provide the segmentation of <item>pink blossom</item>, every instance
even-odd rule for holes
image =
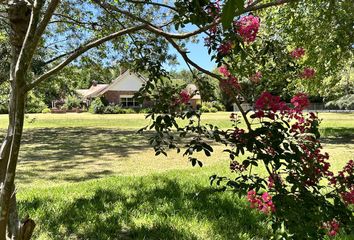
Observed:
[[[323,228],[328,230],[327,235],[330,236],[335,236],[339,231],[340,225],[338,221],[334,219],[331,221],[326,222],[323,224]]]
[[[297,48],[292,51],[291,52],[290,54],[293,58],[298,59],[299,59],[305,55],[305,50],[303,48],[299,47],[300,48]]]
[[[179,94],[179,102],[185,104],[189,103],[189,102],[191,98],[191,97],[188,91],[186,90],[182,90]]]
[[[343,192],[342,191],[341,196],[343,200],[346,204],[354,204],[354,187],[351,191],[347,192]]]
[[[229,73],[227,74],[230,74],[227,79],[222,80],[219,84],[221,89],[227,94],[231,96],[234,94],[235,90],[239,90],[241,87],[239,83],[237,78],[233,76]]]
[[[275,210],[275,206],[271,199],[273,198],[266,192],[263,193],[261,197],[257,195],[257,193],[252,188],[247,194],[247,198],[250,203],[250,207],[253,208],[258,208],[258,210],[266,214],[267,214],[270,212],[274,212]]]
[[[310,79],[314,77],[315,75],[315,70],[312,68],[307,67],[305,68],[304,69],[302,73],[301,72],[301,77],[305,78],[306,79]]]
[[[310,103],[307,95],[303,93],[298,93],[291,99],[291,103],[294,105],[294,109],[298,111],[301,111],[310,105],[308,104]]]
[[[249,43],[254,42],[257,36],[258,31],[260,26],[260,21],[259,17],[256,17],[252,15],[247,15],[249,16],[244,16],[240,18],[237,22],[234,23],[235,29],[236,27],[236,32],[240,35],[244,42]]]
[[[260,97],[256,100],[255,105],[256,110],[270,110],[274,112],[279,111],[284,111],[288,110],[288,108],[285,102],[282,102],[279,96],[274,96],[268,92],[263,92]]]
[[[264,202],[267,202],[271,200],[273,198],[267,193],[269,192],[265,192],[262,194],[262,198]]]
[[[223,43],[218,47],[217,51],[218,49],[219,54],[224,55],[225,55],[229,54],[232,48],[232,43],[229,41]]]
[[[229,77],[231,75],[226,66],[220,66],[222,67],[218,67],[220,68],[218,69],[221,74],[226,77]]]

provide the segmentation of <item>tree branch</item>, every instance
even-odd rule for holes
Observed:
[[[169,38],[178,39],[185,39],[196,35],[201,33],[215,25],[217,22],[212,23],[205,26],[194,31],[189,32],[180,34],[164,32],[159,26],[156,26],[152,24],[146,20],[134,15],[128,11],[119,8],[111,4],[103,2],[100,1],[102,0],[94,0],[92,1],[104,8],[123,14],[135,20],[137,20],[147,25],[152,28],[155,28],[154,31],[159,33],[160,36],[171,37]]]
[[[174,11],[176,11],[178,10],[174,7],[166,4],[155,2],[145,1],[131,0],[127,0],[127,2],[129,2],[139,4],[146,4],[158,6],[163,7],[170,9]]]
[[[31,16],[30,24],[18,59],[16,66],[16,74],[21,71],[27,71],[33,58],[33,56],[37,48],[39,42],[52,16],[60,1],[61,0],[53,0],[49,3],[44,15],[40,22],[39,21],[40,13],[43,6],[43,0],[36,0],[34,4]]]
[[[46,65],[51,63],[55,61],[71,54],[75,52],[75,50],[72,50],[72,51],[61,54],[52,58],[53,59],[47,60],[44,64]]]
[[[20,53],[17,60],[16,65],[15,75],[19,73],[17,72],[22,72],[27,71],[27,70],[30,64],[34,50],[33,45],[33,41],[38,23],[39,23],[40,16],[40,12],[43,6],[43,0],[36,0],[32,7],[30,20],[29,23],[27,30]]]
[[[266,8],[280,5],[292,2],[296,2],[300,0],[276,0],[276,1],[263,4],[258,5],[254,5],[247,8],[245,8],[244,13],[247,12],[254,11]]]
[[[68,19],[69,20],[56,20],[49,22],[51,23],[60,22],[69,23],[73,23],[79,25],[84,26],[88,25],[92,27],[91,28],[95,30],[95,27],[98,26],[103,27],[97,22],[90,22],[92,21],[85,22],[78,20],[72,17],[68,16],[64,14],[56,13],[54,13],[53,16],[58,16],[56,17]]]
[[[81,46],[74,50],[72,54],[68,56],[69,57],[55,67],[40,76],[31,83],[26,87],[26,91],[30,90],[48,78],[62,69],[70,63],[89,50],[98,46],[102,44],[118,37],[126,34],[135,32],[144,29],[145,25],[140,25],[133,27],[121,30],[121,31],[116,32],[109,35],[89,42],[83,46]]]

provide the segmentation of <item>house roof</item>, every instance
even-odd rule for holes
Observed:
[[[124,72],[109,84],[105,89],[100,92],[100,96],[101,95],[108,91],[112,90],[113,87],[114,89],[114,85],[118,84],[120,82],[130,75],[134,75],[140,80],[144,83],[148,82],[147,81],[146,78],[142,76],[142,75],[138,73],[132,72],[129,70],[127,70]]]
[[[137,73],[131,72],[127,70],[124,72],[110,83],[111,84],[96,84],[92,85],[89,89],[80,89],[76,90],[76,93],[81,96],[85,99],[90,98],[94,98],[100,96],[106,92],[110,90],[118,83],[123,80],[130,75],[134,75],[145,84],[147,81],[141,74]]]
[[[75,91],[84,98],[93,98],[99,96],[103,90],[109,86],[109,84],[95,84],[97,85],[93,85],[88,89],[79,89]]]

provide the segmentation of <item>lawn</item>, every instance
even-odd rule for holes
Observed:
[[[249,209],[246,202],[230,192],[224,193],[216,192],[209,185],[208,177],[213,174],[229,175],[227,155],[222,152],[222,146],[214,146],[214,154],[210,158],[203,157],[204,168],[192,167],[187,159],[171,151],[167,158],[163,156],[155,157],[153,151],[147,141],[148,133],[141,135],[135,134],[136,130],[149,123],[142,114],[113,115],[94,115],[86,114],[31,114],[27,116],[17,175],[18,195],[23,212],[28,212],[37,222],[36,239],[241,239],[262,238],[267,239],[270,233],[269,227],[262,220],[263,216]],[[321,128],[325,150],[330,153],[334,170],[340,169],[346,161],[354,158],[354,114],[324,113],[319,115],[323,120]],[[204,114],[203,122],[219,125],[224,128],[231,127],[228,119],[229,113]],[[0,115],[0,135],[4,135],[7,119],[6,115]]]

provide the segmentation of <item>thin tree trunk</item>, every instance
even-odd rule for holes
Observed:
[[[16,192],[14,183],[23,129],[25,108],[26,90],[25,92],[26,82],[26,70],[22,71],[18,71],[17,63],[19,58],[24,39],[26,34],[29,22],[30,12],[25,2],[20,0],[14,0],[12,5],[9,7],[8,12],[11,28],[10,43],[11,41],[11,64],[10,75],[11,89],[9,103],[9,122],[7,134],[0,150],[0,181],[1,186],[0,199],[0,240],[12,239],[13,240],[25,240],[30,239],[35,225],[33,221],[28,219],[22,223],[19,221],[17,209],[16,196]]]

